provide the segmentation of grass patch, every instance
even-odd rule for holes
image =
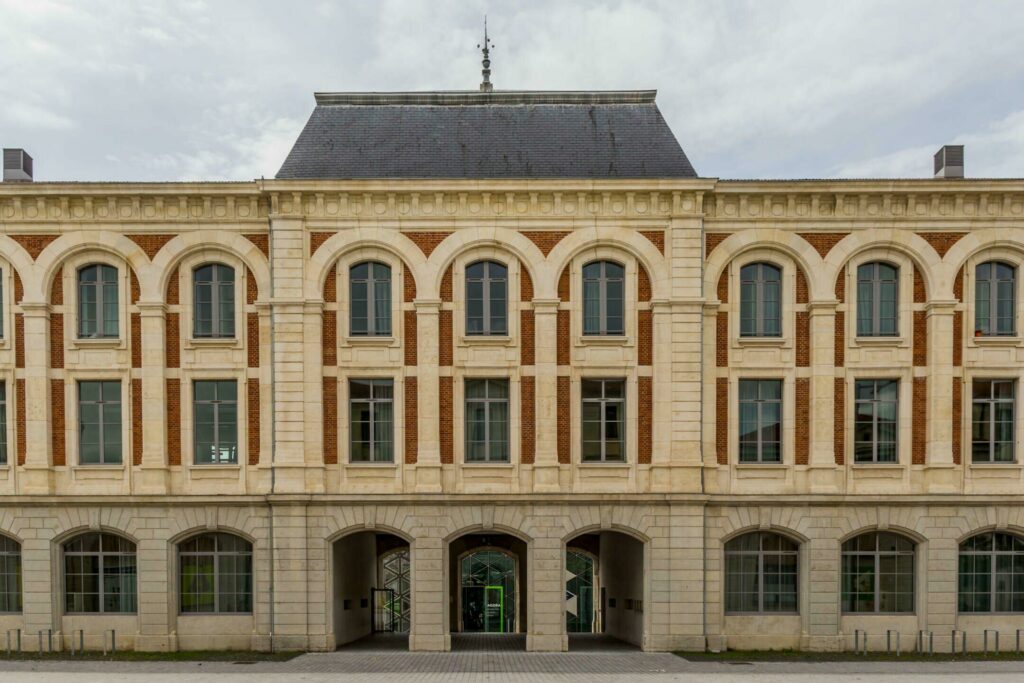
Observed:
[[[73,661],[77,660],[139,662],[281,662],[290,660],[304,653],[300,651],[274,652],[235,651],[194,651],[160,652],[121,651],[105,654],[101,651],[88,650],[72,656],[69,651],[47,653],[27,652],[0,653],[0,660],[17,661]]]
[[[989,661],[1024,661],[1024,655],[1013,652],[991,653],[973,652],[964,654],[936,653],[932,655],[914,652],[904,652],[899,656],[882,652],[869,652],[863,656],[850,652],[815,652],[791,650],[772,650],[756,651],[728,650],[721,652],[696,652],[676,651],[674,655],[696,662],[717,662],[730,663],[753,662],[786,662],[809,663],[846,662],[897,662],[901,661],[922,662],[966,662]]]

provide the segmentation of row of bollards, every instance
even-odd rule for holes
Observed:
[[[6,653],[9,657],[13,653],[23,653],[22,629],[8,629],[6,633]],[[38,653],[53,653],[53,629],[40,629],[38,633]],[[84,637],[84,629],[71,630],[70,647],[70,655],[75,656],[83,654],[85,650]],[[103,630],[103,654],[116,653],[116,629]]]
[[[1000,654],[1000,632],[995,629],[984,629],[983,634],[983,654]],[[925,654],[934,655],[934,632],[927,630],[919,630],[917,637],[917,653]],[[966,631],[954,629],[951,633],[951,654],[967,654],[967,639],[968,635]],[[900,635],[899,630],[886,630],[886,654],[895,654],[898,658],[901,654]],[[865,656],[868,652],[868,632],[857,628],[854,632],[854,653]],[[1015,654],[1021,654],[1022,638],[1023,629],[1017,629],[1015,633]]]

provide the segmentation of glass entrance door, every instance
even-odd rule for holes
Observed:
[[[515,617],[516,564],[515,557],[503,551],[487,549],[470,553],[462,558],[460,567],[461,631],[483,633],[510,633],[516,630]]]
[[[594,631],[594,561],[591,555],[573,550],[568,550],[566,554],[566,630],[570,633],[588,633]]]

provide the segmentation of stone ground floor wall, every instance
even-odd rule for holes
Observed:
[[[328,650],[353,637],[352,628],[366,628],[367,614],[341,615],[336,567],[358,563],[349,554],[374,552],[372,542],[336,542],[358,533],[388,534],[409,543],[412,581],[411,649],[448,650],[453,632],[450,542],[465,536],[510,536],[526,544],[523,620],[518,626],[531,650],[561,650],[569,647],[565,627],[565,549],[578,535],[599,534],[609,592],[618,595],[617,609],[630,612],[606,615],[621,635],[648,650],[792,647],[819,650],[850,649],[855,628],[867,631],[871,648],[884,648],[886,630],[899,630],[904,650],[912,646],[919,630],[934,631],[936,650],[948,650],[952,629],[967,630],[970,648],[980,648],[983,628],[999,628],[1005,643],[1012,643],[1015,630],[1024,627],[1024,615],[958,615],[956,608],[958,543],[976,532],[997,529],[1024,530],[1024,507],[964,499],[859,502],[846,499],[756,500],[739,497],[610,496],[557,502],[545,497],[458,499],[415,497],[387,502],[352,498],[244,498],[132,500],[47,499],[0,507],[0,530],[22,544],[23,613],[0,615],[0,629],[22,629],[24,648],[36,649],[38,631],[53,630],[56,647],[69,648],[73,632],[83,629],[87,648],[101,648],[104,630],[116,629],[119,647],[152,650],[231,648]],[[843,616],[840,607],[840,549],[843,541],[864,530],[896,530],[917,542],[915,614]],[[744,532],[761,529],[781,533],[799,543],[799,612],[788,616],[726,615],[723,608],[723,543]],[[253,543],[253,614],[237,615],[179,615],[177,588],[177,543],[210,529],[236,534]],[[64,615],[61,544],[82,531],[107,530],[136,542],[138,613],[127,615]]]

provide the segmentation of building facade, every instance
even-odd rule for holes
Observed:
[[[889,629],[910,643],[925,629],[948,651],[951,630],[967,631],[969,648],[980,647],[983,629],[1024,629],[1024,516],[1018,394],[1024,350],[1019,279],[1024,258],[1024,181],[1012,180],[729,181],[697,177],[647,93],[325,94],[277,179],[234,183],[0,183],[0,535],[0,629],[22,629],[26,649],[48,628],[65,647],[80,628],[93,648],[114,628],[120,646],[141,649],[331,649],[377,630],[408,632],[411,650],[445,650],[463,632],[522,633],[529,650],[566,650],[577,632],[604,632],[650,650],[749,648],[850,649],[858,629],[880,648]]]

